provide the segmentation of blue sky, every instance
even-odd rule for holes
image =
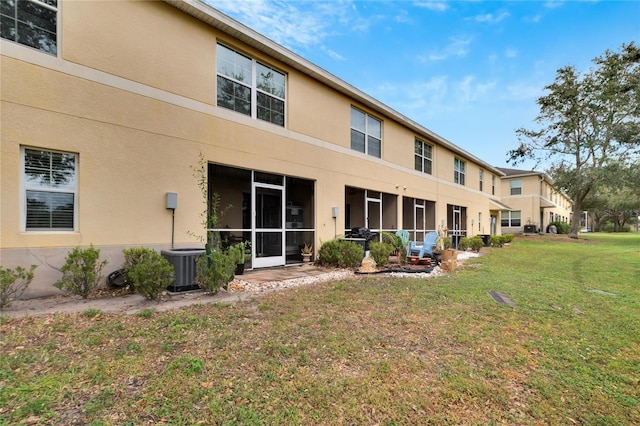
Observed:
[[[640,40],[640,0],[616,1],[466,1],[336,0],[326,1],[304,0],[206,0],[215,8],[286,47],[476,156],[495,166],[508,168],[506,152],[518,146],[515,131],[518,127],[533,128],[538,111],[536,99],[544,94],[544,86],[553,82],[557,69],[571,64],[582,73],[592,67],[591,60],[607,50],[618,50],[622,44]],[[533,163],[526,163],[518,168],[533,168]]]

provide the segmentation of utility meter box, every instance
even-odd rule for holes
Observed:
[[[177,207],[177,193],[168,192],[167,194],[166,192],[166,208],[169,209],[175,210]]]

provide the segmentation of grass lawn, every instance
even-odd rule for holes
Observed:
[[[640,234],[586,234],[579,241],[547,236],[521,237],[505,248],[489,249],[446,277],[431,279],[367,277],[288,290],[233,305],[205,305],[164,313],[147,310],[131,316],[90,311],[73,315],[53,315],[22,319],[0,319],[0,424],[142,425],[147,424],[293,425],[324,424],[404,425],[445,424],[544,424],[623,425],[640,424]],[[492,290],[503,292],[517,304],[516,308],[498,304],[487,295]]]

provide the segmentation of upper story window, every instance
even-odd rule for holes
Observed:
[[[286,81],[285,74],[223,45],[217,44],[217,105],[262,120],[284,127],[285,121],[285,109]]]
[[[522,193],[522,180],[511,180],[510,183],[510,195],[521,195]]]
[[[365,153],[369,155],[381,158],[381,132],[382,122],[375,118],[353,107],[351,109],[351,148],[357,151]]]
[[[57,55],[57,0],[1,0],[0,5],[0,37],[43,51],[52,55]]]
[[[23,148],[23,162],[25,197],[25,224],[26,231],[73,231],[75,227],[75,214],[77,203],[77,155],[75,154],[29,148]]]
[[[496,177],[493,175],[492,174],[491,180],[491,191],[492,195],[496,195],[495,194]]]
[[[465,185],[465,163],[462,159],[455,158],[454,161],[454,183],[460,184],[461,185]]]
[[[484,174],[483,170],[479,170],[479,189],[482,193],[483,189],[483,180]]]
[[[422,141],[416,138],[415,141],[415,145],[414,164],[415,170],[417,170],[427,174],[432,174],[432,162],[433,146]]]

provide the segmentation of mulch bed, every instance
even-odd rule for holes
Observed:
[[[431,264],[394,264],[392,263],[379,268],[375,271],[370,272],[358,271],[354,272],[357,274],[367,274],[390,273],[394,272],[411,273],[430,273],[433,269],[434,266],[431,266]]]

